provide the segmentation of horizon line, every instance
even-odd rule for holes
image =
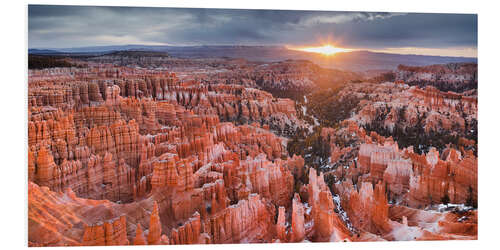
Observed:
[[[57,51],[60,50],[91,48],[118,47],[134,46],[157,47],[217,47],[215,46],[224,47],[282,47],[288,50],[293,50],[286,47],[288,46],[284,44],[265,44],[261,45],[239,44],[210,44],[188,45],[179,45],[163,44],[165,45],[154,44],[150,45],[146,44],[117,44],[115,45],[91,45],[72,47],[28,47],[28,51],[31,50],[53,50],[57,52],[66,53],[79,53],[77,52],[71,52]],[[477,60],[478,56],[461,56],[443,55],[421,54],[404,53],[400,53],[385,51],[382,49],[365,49],[352,49],[352,51],[346,52],[338,52],[341,53],[362,52],[366,52],[384,54],[402,55],[411,56],[423,56],[444,57],[467,58],[472,58]],[[103,52],[107,52],[105,51],[97,51],[94,53]],[[315,53],[313,52],[307,52],[303,51],[303,53]],[[119,49],[115,51],[127,51]],[[427,47],[422,49],[428,49]]]

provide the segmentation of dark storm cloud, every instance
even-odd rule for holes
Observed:
[[[421,14],[313,11],[251,10],[161,8],[98,7],[84,6],[52,6],[30,5],[28,9],[29,48],[41,47],[52,48],[122,44],[161,44],[184,45],[215,44],[286,44],[290,45],[313,44],[328,40],[342,46],[365,48],[411,47],[443,48],[448,47],[477,47],[477,15],[443,14]]]

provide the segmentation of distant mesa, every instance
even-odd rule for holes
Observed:
[[[141,56],[157,56],[156,52],[161,52],[168,53],[168,56],[183,58],[242,58],[250,61],[263,62],[270,62],[283,61],[289,59],[301,60],[299,59],[309,60],[323,67],[354,71],[379,70],[394,70],[401,64],[415,66],[463,62],[468,62],[477,63],[477,58],[412,55],[395,54],[365,51],[339,52],[331,56],[327,57],[317,53],[312,53],[303,51],[291,50],[283,46],[217,46],[213,45],[195,46],[161,46],[139,45],[117,45],[115,46],[97,46],[73,48],[41,49],[33,48],[27,52],[31,54],[79,56],[92,56],[103,55],[117,52],[120,53],[146,53]]]
[[[169,55],[167,52],[157,51],[136,50],[135,50],[123,50],[119,51],[115,51],[110,53],[105,54],[105,56],[109,56],[128,57],[169,57]]]

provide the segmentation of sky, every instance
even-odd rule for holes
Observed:
[[[367,50],[390,53],[477,57],[477,15],[465,14],[392,13],[319,11],[213,9],[142,7],[111,7],[44,5],[28,5],[28,48],[68,48],[92,46],[137,44],[146,45],[170,45],[179,46],[202,45],[279,45],[292,47],[319,46],[327,44],[342,48]]]

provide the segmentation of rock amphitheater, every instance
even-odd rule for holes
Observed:
[[[289,155],[286,136],[311,125],[299,118],[295,101],[285,98],[278,98],[263,90],[236,83],[208,83],[185,79],[165,70],[151,70],[97,63],[78,68],[57,68],[29,71],[28,120],[28,246],[74,246],[250,243],[477,239],[477,209],[470,204],[477,204],[477,155],[463,147],[449,147],[441,151],[431,148],[427,153],[419,154],[412,147],[400,148],[394,140],[363,128],[364,124],[375,119],[385,102],[393,106],[408,105],[405,126],[414,126],[419,115],[426,112],[425,131],[454,129],[465,131],[467,119],[477,118],[477,98],[430,88],[384,85],[388,90],[359,104],[359,112],[336,128],[322,127],[321,140],[330,147],[330,163],[349,158],[340,166],[324,172],[306,165],[303,156]],[[355,86],[344,95],[363,95],[370,89],[361,84],[358,90]],[[393,127],[395,114],[384,117],[386,127]],[[354,142],[351,146],[339,145],[339,138],[347,138]],[[458,107],[466,113],[464,117],[455,114]],[[462,144],[478,144],[462,137]],[[391,94],[389,89],[398,89],[396,94]]]

